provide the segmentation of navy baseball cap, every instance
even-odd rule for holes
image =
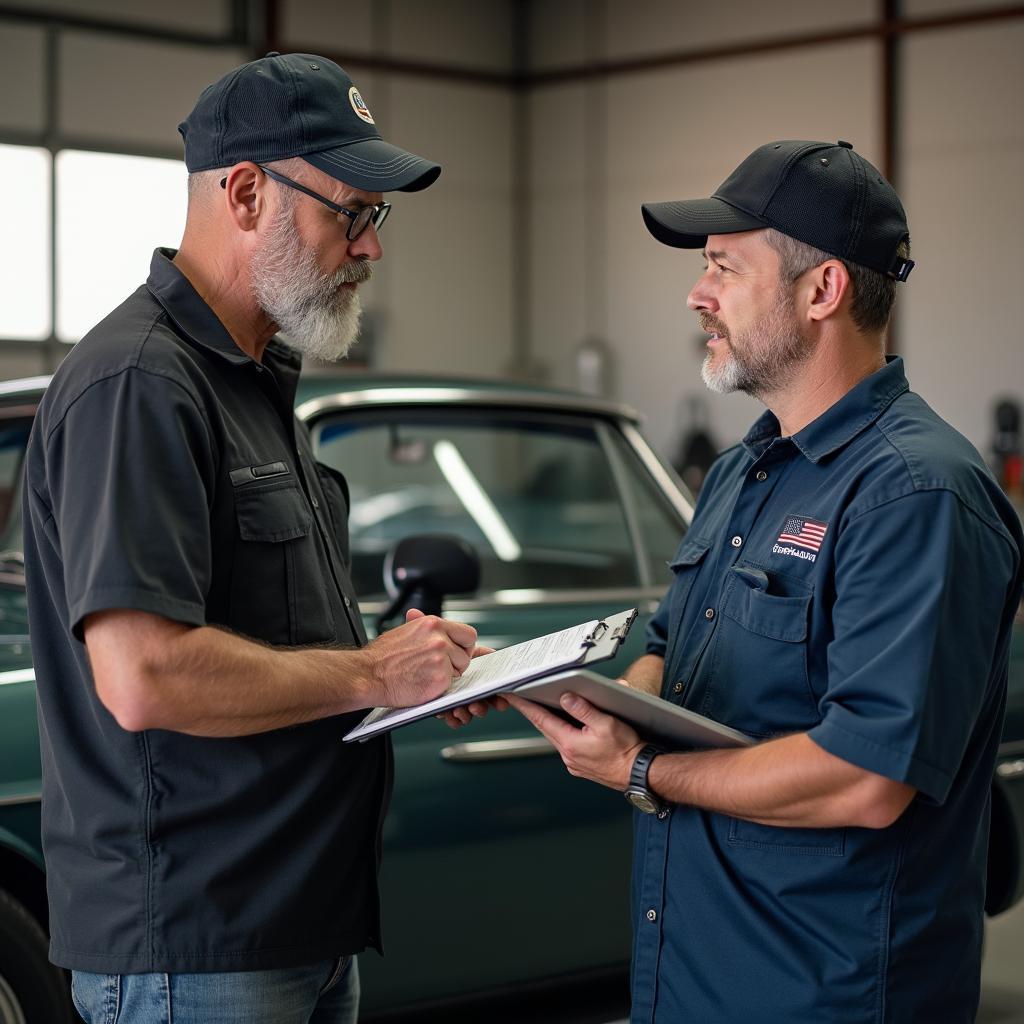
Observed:
[[[186,166],[189,172],[225,168],[243,161],[263,163],[299,157],[347,185],[368,191],[418,191],[432,184],[440,174],[441,166],[382,140],[368,107],[347,73],[338,64],[317,55],[272,53],[233,70],[204,90],[191,113],[177,128],[184,138]]]
[[[855,152],[850,142],[831,143],[789,140],[765,144],[750,154],[708,199],[641,204],[644,221],[652,235],[666,245],[683,248],[703,248],[709,235],[734,233],[770,227],[831,254],[888,275],[898,281],[906,280],[915,262],[898,256],[897,247],[910,236],[904,209],[894,189],[871,163]]]

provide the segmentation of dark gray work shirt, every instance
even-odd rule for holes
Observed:
[[[1020,521],[973,448],[908,388],[901,359],[892,359],[794,437],[780,438],[778,420],[766,412],[741,444],[721,455],[707,478],[692,525],[671,564],[675,580],[648,630],[648,651],[665,657],[663,697],[761,739],[804,731],[825,750],[860,767],[917,788],[918,796],[889,828],[783,828],[686,807],[673,807],[665,818],[637,814],[633,874],[634,946],[633,1023],[771,1021],[972,1022],[977,1007],[991,785],[1005,701],[1010,632],[1021,589]]]
[[[25,558],[43,766],[43,842],[50,904],[51,958],[63,967],[96,972],[202,972],[287,967],[380,945],[377,875],[381,823],[390,787],[391,752],[387,741],[348,745],[340,740],[361,712],[238,738],[200,738],[165,730],[125,732],[97,699],[82,638],[83,618],[103,609],[137,609],[191,625],[215,625],[273,645],[362,645],[366,640],[348,573],[347,492],[341,477],[314,461],[307,433],[292,413],[300,360],[277,342],[268,345],[261,364],[246,356],[172,261],[173,251],[156,250],[149,280],[75,346],[56,373],[39,408],[28,447],[25,498]]]

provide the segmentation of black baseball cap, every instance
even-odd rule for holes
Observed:
[[[642,214],[651,235],[665,244],[681,248],[703,248],[708,235],[734,233],[770,227],[831,254],[888,275],[898,281],[906,280],[915,262],[898,256],[897,246],[910,236],[904,209],[894,189],[871,163],[855,152],[850,142],[831,143],[789,140],[765,144],[750,154],[708,199],[642,204]]]
[[[333,61],[311,54],[273,52],[233,70],[204,90],[191,113],[177,128],[184,138],[186,166],[189,172],[225,168],[246,160],[261,163],[299,157],[347,185],[368,191],[418,191],[432,184],[440,174],[441,166],[382,140],[368,107],[347,73]]]

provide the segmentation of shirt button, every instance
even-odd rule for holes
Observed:
[[[648,920],[652,922],[656,921],[657,917],[657,912],[653,909],[649,909],[646,915]]]
[[[736,548],[740,547],[742,543],[742,537],[738,535],[732,537],[731,541],[732,547]]]
[[[704,614],[706,619],[710,621],[714,618],[715,612],[713,608],[707,608]]]
[[[319,503],[316,497],[314,495],[311,499],[311,503],[314,509],[319,509]]]
[[[658,812],[657,816],[659,820],[663,820],[668,817],[669,811],[666,809]]]
[[[756,472],[756,479],[761,482],[765,481],[768,475],[764,470]]]
[[[683,689],[683,682],[676,682],[673,687],[673,692],[677,694],[681,693]]]
[[[344,597],[344,603],[346,608],[352,608],[352,602],[350,598],[346,594]]]

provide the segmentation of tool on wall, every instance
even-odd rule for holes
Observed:
[[[678,440],[672,464],[684,482],[694,495],[698,494],[708,471],[718,454],[718,447],[711,435],[707,407],[703,396],[691,395],[680,401]]]
[[[994,409],[995,431],[991,449],[993,468],[998,481],[1004,490],[1019,507],[1024,508],[1024,453],[1022,449],[1021,424],[1021,405],[1016,399],[1004,398],[995,403]]]

